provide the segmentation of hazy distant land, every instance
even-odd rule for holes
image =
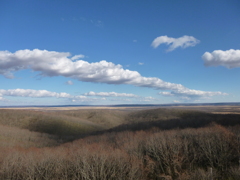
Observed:
[[[189,109],[202,111],[214,113],[230,114],[239,114],[240,112],[240,103],[202,103],[200,104],[136,104],[108,105],[97,106],[91,105],[74,105],[48,106],[0,106],[0,109],[21,109],[38,110],[43,111],[64,110],[71,110],[90,109],[106,109],[125,110],[129,110],[127,111],[136,110],[153,109],[158,108]]]

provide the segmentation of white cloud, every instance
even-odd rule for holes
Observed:
[[[159,101],[159,99],[149,96],[147,97],[140,97],[139,100],[141,102],[148,102]]]
[[[9,100],[5,98],[0,96],[0,102],[4,102],[4,103],[5,106],[6,105],[8,104],[5,104],[6,103],[10,102],[9,101]]]
[[[184,99],[189,99],[195,97],[209,97],[217,95],[228,95],[227,93],[223,93],[218,91],[218,92],[205,91],[195,90],[186,88],[184,89],[176,90],[169,92],[160,92],[158,93],[164,96],[176,96],[180,97]]]
[[[53,92],[45,90],[41,90],[25,89],[10,89],[8,90],[0,89],[0,96],[10,96],[27,97],[49,97],[66,98],[70,98],[71,96],[70,94],[62,92],[60,93]]]
[[[139,96],[132,94],[123,93],[109,92],[104,92],[96,93],[92,91],[89,92],[84,94],[85,95],[76,95],[74,96],[70,94],[64,92],[58,93],[45,90],[24,89],[10,89],[6,90],[4,89],[0,89],[0,101],[6,100],[2,97],[7,96],[22,97],[41,98],[49,97],[62,98],[66,98],[72,101],[73,102],[97,102],[108,100],[104,97],[123,97],[134,98],[138,98]],[[87,96],[101,96],[101,98],[90,98]],[[140,97],[143,98],[145,97]]]
[[[10,89],[6,90],[4,89],[0,89],[0,102],[7,102],[14,103],[14,101],[6,99],[4,98],[7,97],[12,97],[33,98],[60,98],[67,99],[68,102],[76,103],[95,104],[103,104],[107,102],[114,101],[120,103],[125,102],[132,103],[159,102],[159,98],[150,97],[152,96],[146,97],[139,96],[132,94],[125,93],[107,92],[100,92],[98,93],[91,91],[82,95],[73,95],[63,92],[59,93],[45,90],[23,89]],[[36,102],[32,102],[29,100],[27,100],[23,103],[28,105],[32,104],[36,105]],[[91,96],[93,97],[88,97]]]
[[[108,100],[112,101],[125,102],[123,101],[128,102],[134,103],[145,102],[157,102],[155,101],[159,102],[159,100],[158,98],[150,97],[152,96],[144,97],[133,94],[122,93],[110,92],[101,92],[97,93],[92,91],[89,92],[84,94],[86,96],[97,96],[104,97],[108,98],[106,97],[112,97]],[[113,97],[115,98],[112,98]]]
[[[137,63],[140,65],[144,65],[145,64],[141,62]]]
[[[89,92],[84,94],[86,96],[95,96],[110,97],[138,97],[137,95],[124,93],[109,92],[101,92],[97,93],[92,91]]]
[[[85,96],[79,95],[80,96],[75,96],[71,98],[71,101],[74,102],[89,102],[87,103],[93,102],[97,102],[98,103],[106,100],[106,98],[90,98]]]
[[[35,49],[31,51],[32,50],[20,50],[13,53],[6,51],[0,51],[0,73],[8,77],[13,75],[10,73],[24,69],[31,69],[40,72],[42,76],[61,76],[68,77],[82,81],[89,82],[97,82],[111,84],[129,84],[142,87],[147,87],[159,89],[175,89],[182,88],[182,85],[162,81],[161,79],[153,77],[144,77],[140,75],[137,71],[132,71],[127,69],[123,69],[121,65],[115,65],[114,63],[103,60],[99,62],[91,63],[81,60],[73,61],[69,59],[70,53],[65,52],[61,52],[42,50]]]
[[[207,66],[224,66],[228,68],[233,68],[240,67],[240,50],[237,50],[232,49],[224,51],[220,50],[216,50],[211,53],[207,52],[204,53],[202,57],[202,58],[204,61],[204,65]]]
[[[189,47],[194,46],[200,42],[200,41],[192,36],[188,36],[186,35],[178,38],[174,38],[166,36],[160,36],[154,39],[151,45],[152,46],[155,48],[157,48],[159,45],[164,44],[170,45],[167,51],[172,51],[178,47],[185,48]]]
[[[159,103],[160,101],[160,99],[159,98],[155,98],[150,96],[149,97],[145,97],[137,96],[138,97],[134,97],[134,100],[132,97],[128,98],[122,98],[116,97],[118,98],[112,98],[108,100],[112,101],[123,102],[127,102],[133,104],[144,103],[148,102],[146,103]]]
[[[65,83],[68,85],[73,85],[74,83],[70,80]]]
[[[61,98],[65,98],[73,102],[77,102],[75,103],[82,102],[88,103],[91,102],[100,102],[106,99],[102,98],[91,98],[84,96],[80,95],[74,96],[64,92],[58,93],[45,90],[24,89],[10,89],[8,90],[0,89],[0,101],[4,101],[8,100],[2,97],[7,96],[22,97],[41,98],[50,97]]]
[[[179,98],[182,100],[186,101],[190,101],[193,97],[189,98],[191,97],[185,96],[180,96]],[[201,98],[202,98],[202,97],[201,96]]]
[[[126,69],[119,65],[103,60],[99,62],[91,63],[82,60],[78,60],[74,61],[70,58],[71,54],[67,52],[61,52],[42,50],[37,49],[31,50],[25,49],[27,50],[20,50],[13,53],[6,51],[0,51],[0,74],[1,74],[9,78],[12,78],[15,71],[26,69],[30,69],[34,71],[40,72],[41,76],[64,76],[64,77],[76,79],[80,81],[113,84],[127,84],[140,87],[146,87],[161,90],[171,90],[175,92],[180,92],[189,89],[180,84],[166,82],[156,77],[143,77],[139,72]]]
[[[85,56],[81,54],[80,55],[76,55],[71,58],[71,60],[76,60],[82,58],[86,57]]]
[[[175,95],[170,92],[160,92],[158,93],[164,96],[173,96]]]

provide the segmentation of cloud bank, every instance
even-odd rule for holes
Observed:
[[[65,98],[69,98],[72,96],[69,94],[64,92],[60,93],[53,92],[45,90],[41,90],[25,89],[10,89],[8,90],[0,89],[0,97],[5,96],[10,96],[27,97],[38,97],[36,98],[48,97]]]
[[[137,102],[149,102],[158,101],[160,100],[152,97],[144,97],[138,96],[134,94],[121,93],[111,92],[100,92],[98,93],[91,91],[82,95],[73,95],[63,92],[59,93],[45,90],[24,89],[10,89],[6,90],[4,89],[0,89],[0,101],[6,101],[10,102],[10,100],[4,98],[9,96],[18,97],[22,97],[29,98],[27,97],[34,98],[63,98],[67,99],[72,102],[79,103],[83,102],[86,103],[93,103],[100,102],[108,100],[110,101],[114,101]],[[96,97],[88,97],[90,96],[98,96]],[[130,98],[128,99],[125,98]]]
[[[39,98],[44,98],[48,97],[55,98],[64,98],[68,99],[73,102],[91,102],[95,101],[104,100],[104,99],[91,98],[84,96],[80,95],[74,96],[70,94],[63,92],[60,93],[48,91],[47,90],[43,90],[25,89],[10,89],[6,90],[4,89],[0,89],[0,101],[6,100],[6,99],[2,97],[7,96],[22,97]]]
[[[204,59],[204,65],[208,67],[209,66],[224,66],[228,68],[233,68],[240,67],[240,50],[237,50],[231,49],[229,50],[224,51],[220,50],[216,50],[211,53],[207,52],[205,52],[202,56],[203,61]]]
[[[101,92],[97,93],[92,91],[89,92],[84,94],[86,96],[94,96],[109,97],[138,97],[137,95],[124,93],[109,92]]]
[[[185,48],[189,47],[194,46],[200,42],[200,41],[192,36],[188,36],[186,35],[178,38],[174,38],[166,36],[160,36],[154,39],[151,45],[152,47],[157,48],[159,45],[164,44],[170,45],[167,51],[172,51],[179,47],[184,48]]]
[[[218,92],[204,91],[189,89],[186,88],[186,89],[179,90],[168,92],[169,91],[161,92],[158,93],[164,96],[175,96],[188,99],[190,98],[203,97],[209,97],[217,95],[228,95],[227,93],[223,93],[219,91]]]
[[[29,69],[33,71],[40,72],[40,75],[45,76],[51,77],[56,76],[62,76],[79,80],[79,81],[99,83],[114,84],[127,84],[140,87],[146,87],[155,89],[160,90],[170,90],[176,92],[190,91],[191,90],[180,84],[166,82],[156,77],[144,77],[136,71],[132,71],[127,69],[123,69],[122,65],[117,65],[111,62],[103,60],[99,62],[90,63],[86,61],[82,60],[76,60],[76,55],[71,58],[71,54],[67,52],[61,52],[42,50],[37,49],[31,50],[25,49],[27,50],[20,50],[13,53],[6,51],[0,51],[0,74],[8,78],[14,78],[13,73],[20,70]],[[83,55],[78,57],[84,57]]]

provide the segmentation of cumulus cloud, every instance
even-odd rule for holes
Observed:
[[[111,84],[130,84],[135,86],[155,88],[158,89],[175,89],[182,88],[183,85],[166,82],[158,78],[154,77],[144,77],[140,75],[137,71],[132,71],[127,69],[123,69],[121,65],[110,62],[103,60],[99,62],[91,63],[82,60],[72,61],[70,57],[70,53],[66,52],[61,52],[42,50],[37,49],[31,50],[25,49],[27,50],[20,50],[13,53],[6,51],[0,51],[0,73],[6,77],[13,76],[12,73],[23,69],[31,69],[34,71],[40,72],[42,76],[60,76],[69,77],[80,81],[91,82],[97,82]]]
[[[194,46],[200,42],[199,40],[192,36],[188,36],[186,35],[178,38],[174,38],[166,36],[160,36],[154,39],[151,45],[152,47],[157,48],[159,45],[164,44],[170,45],[167,51],[172,51],[178,47],[185,48],[189,47]]]
[[[202,56],[203,61],[204,59],[204,65],[207,66],[224,66],[228,68],[233,68],[240,67],[240,50],[237,50],[232,49],[224,51],[220,50],[216,50],[211,53],[209,52],[205,52]]]
[[[70,80],[65,83],[68,85],[73,85],[74,83]]]
[[[124,93],[109,92],[101,92],[97,93],[92,91],[89,92],[84,94],[86,96],[94,96],[109,97],[138,97],[137,95]]]
[[[126,69],[124,69],[121,65],[110,62],[103,60],[99,62],[90,63],[86,61],[82,60],[73,60],[75,56],[71,58],[71,54],[68,52],[61,52],[42,50],[37,49],[31,50],[25,49],[27,50],[20,50],[13,53],[6,51],[0,51],[0,74],[4,75],[5,77],[12,78],[15,71],[26,69],[30,69],[33,71],[40,72],[40,75],[52,77],[53,76],[64,76],[64,77],[76,79],[80,81],[113,84],[127,84],[140,87],[146,87],[161,90],[171,90],[175,92],[180,92],[189,89],[182,85],[168,82],[166,82],[156,77],[143,77],[139,72]]]

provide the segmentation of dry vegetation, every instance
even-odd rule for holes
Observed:
[[[117,180],[154,180],[163,179],[168,180],[172,179],[181,180],[211,180],[215,179],[240,180],[240,114],[215,114],[193,110],[169,108],[158,108],[160,109],[137,110],[109,109],[96,109],[64,110],[58,111],[14,110],[0,109],[0,179],[25,180],[39,179],[50,180]]]

